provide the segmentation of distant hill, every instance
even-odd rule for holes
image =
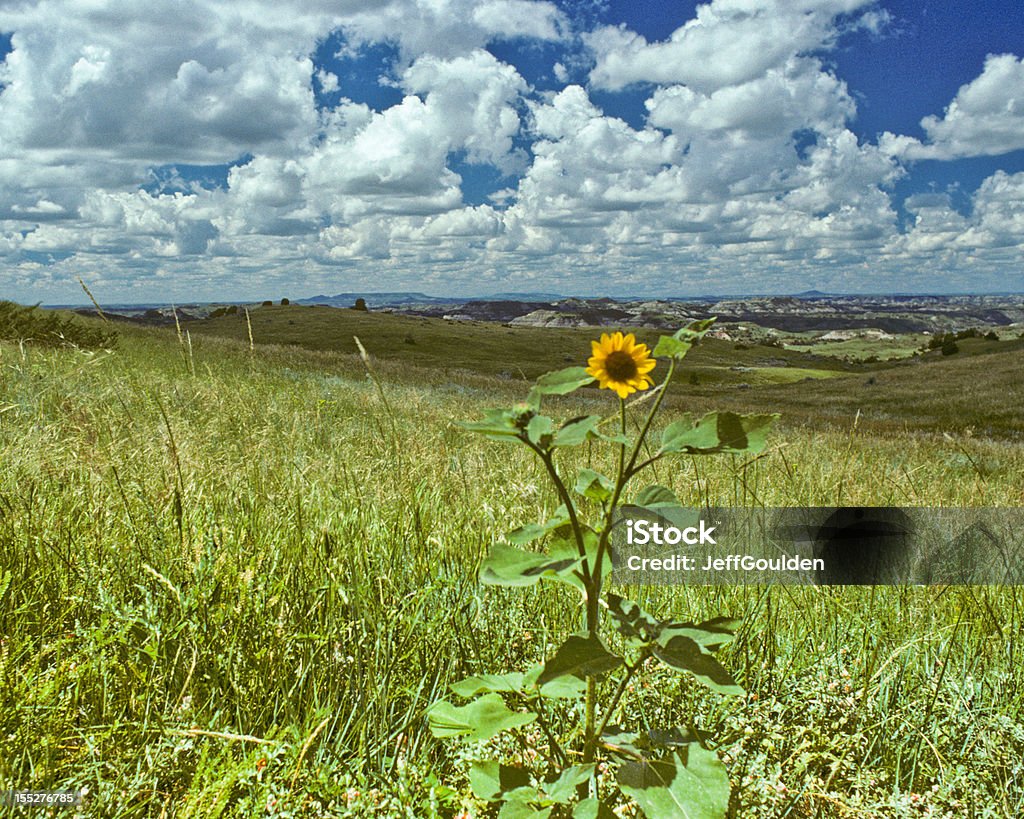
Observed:
[[[559,294],[543,292],[503,292],[485,296],[461,297],[443,297],[431,296],[415,291],[358,292],[354,291],[328,295],[320,295],[294,300],[298,304],[318,304],[336,307],[351,307],[357,298],[363,298],[370,308],[395,307],[404,307],[412,305],[452,305],[479,302],[552,302],[561,300],[565,297]]]
[[[337,307],[351,307],[357,299],[362,298],[369,307],[380,307],[419,304],[447,304],[460,303],[462,299],[433,297],[422,293],[413,291],[396,291],[392,292],[348,292],[331,295],[319,295],[308,298],[294,300],[298,304],[312,305],[316,304]]]
[[[511,378],[532,379],[547,371],[586,362],[595,333],[594,328],[510,326],[491,321],[458,320],[346,309],[330,310],[296,305],[252,309],[250,316],[253,337],[257,344],[296,345],[307,349],[355,354],[357,350],[353,337],[357,335],[372,356],[437,370],[464,370]],[[798,370],[850,371],[861,368],[823,356],[758,345],[737,347],[732,343],[707,338],[687,361],[716,370],[703,375],[706,383],[756,381],[760,377],[776,379],[795,375]],[[243,313],[187,323],[193,338],[203,334],[248,341],[248,327]],[[638,328],[638,339],[653,345],[659,334],[656,330]],[[730,367],[759,368],[750,372]]]
[[[857,414],[861,427],[903,434],[910,429],[957,432],[971,428],[976,434],[1019,439],[1024,425],[1024,382],[1020,377],[1024,339],[989,340],[975,337],[957,342],[961,352],[945,357],[938,351],[904,361],[857,364],[825,356],[757,344],[740,344],[709,337],[693,350],[684,363],[672,401],[691,411],[716,408],[744,411],[780,411],[789,423],[849,428]],[[503,382],[534,378],[544,372],[585,361],[595,328],[508,327],[495,322],[461,321],[373,312],[274,306],[250,311],[253,335],[257,345],[295,345],[311,350],[356,355],[354,336],[358,336],[368,351],[395,373],[410,365],[439,383],[460,372],[497,376]],[[243,314],[187,322],[194,340],[206,335],[232,338],[247,345],[248,331]],[[652,344],[659,334],[655,329],[637,329],[638,339]]]

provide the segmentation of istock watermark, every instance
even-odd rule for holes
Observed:
[[[709,585],[732,584],[887,585],[1004,585],[1024,583],[1024,510],[1013,508],[845,507],[729,508],[699,509],[662,505],[650,508],[624,505],[612,527],[611,546],[614,583],[659,585],[680,584]]]

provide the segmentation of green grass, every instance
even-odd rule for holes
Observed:
[[[378,357],[450,373],[465,370],[512,379],[533,379],[547,371],[576,363],[590,354],[590,340],[598,335],[592,328],[569,329],[514,327],[482,322],[467,322],[322,307],[289,306],[255,309],[250,314],[254,342],[264,345],[295,345],[305,349],[356,354],[355,335]],[[763,345],[746,346],[708,338],[687,362],[699,367],[762,366],[766,360],[777,365],[848,371],[858,368],[844,362]],[[249,331],[244,314],[190,322],[186,326],[195,334],[210,335],[247,342]],[[647,329],[635,329],[638,339],[652,344],[660,333]]]
[[[679,409],[729,408],[738,410],[782,412],[789,423],[843,430],[856,421],[866,429],[891,433],[941,432],[980,434],[1019,441],[1024,425],[1024,339],[994,342],[979,338],[961,340],[958,354],[944,357],[937,351],[907,360],[862,364],[822,355],[708,338],[686,358],[673,399]],[[256,309],[250,314],[256,346],[291,346],[322,353],[342,353],[356,362],[354,336],[359,336],[368,350],[405,376],[436,383],[479,376],[495,376],[515,391],[515,383],[532,379],[547,371],[583,361],[589,353],[589,342],[598,332],[591,329],[511,328],[489,323],[458,322],[340,309],[292,306]],[[248,331],[244,315],[188,323],[194,337],[230,338],[248,344]],[[635,331],[641,340],[653,344],[658,334],[641,328]]]
[[[444,366],[429,358],[433,334],[412,345],[425,356],[418,367],[385,357],[375,362],[395,416],[390,420],[352,353],[269,346],[249,355],[246,342],[195,335],[191,360],[172,332],[125,329],[114,353],[0,347],[0,788],[89,787],[89,816],[450,816],[465,807],[483,815],[468,793],[465,762],[428,736],[422,711],[450,682],[473,672],[521,668],[578,626],[576,603],[564,589],[509,591],[478,586],[476,568],[496,536],[558,505],[528,453],[472,436],[451,423],[522,396],[524,384],[488,373],[564,366],[587,334],[497,336],[488,349],[472,347],[490,329],[425,323],[432,333],[453,332]],[[1024,667],[1016,647],[1024,598],[1019,588],[656,588],[627,590],[652,610],[692,618],[730,613],[745,623],[722,659],[751,694],[747,701],[715,698],[669,675],[628,695],[628,715],[655,724],[694,724],[715,734],[734,783],[737,816],[1019,816],[1024,810]],[[810,416],[812,386],[827,396],[857,376],[738,391],[727,385],[672,398],[677,409],[771,396],[787,415],[768,455],[748,465],[726,457],[660,469],[656,476],[689,503],[792,505],[835,504],[1024,505],[1024,446],[1017,442],[854,427],[848,405],[827,408],[823,424]],[[876,372],[877,385],[900,396],[918,371],[992,376],[997,387],[1014,374],[994,367],[1001,353]],[[607,393],[588,392],[553,405],[566,414],[614,409]],[[762,352],[708,345],[725,368],[733,351],[746,367]],[[371,352],[391,347],[368,325],[353,325]],[[458,355],[489,361],[475,372]],[[943,419],[917,402],[936,430]],[[358,322],[399,319],[371,314]]]
[[[883,361],[903,359],[915,355],[932,337],[922,333],[895,334],[892,338],[884,339],[865,337],[857,337],[843,341],[828,341],[822,342],[813,340],[824,334],[820,331],[816,331],[785,336],[783,340],[787,349],[859,361],[873,357]]]

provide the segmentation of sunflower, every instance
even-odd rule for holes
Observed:
[[[649,374],[656,364],[646,344],[637,344],[633,333],[623,335],[620,331],[610,335],[603,333],[599,341],[591,341],[593,354],[588,361],[587,373],[597,379],[600,387],[614,390],[622,400],[637,390],[645,390],[654,383]]]

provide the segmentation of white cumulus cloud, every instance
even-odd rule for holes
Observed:
[[[885,133],[880,142],[889,152],[908,160],[935,159],[946,160],[964,157],[999,155],[1024,148],[1024,60],[1010,54],[987,56],[981,75],[961,87],[942,117],[928,116],[920,123],[927,136],[925,143],[913,137]]]
[[[596,87],[616,89],[638,82],[686,85],[698,92],[709,93],[725,86],[748,82],[797,55],[827,46],[836,36],[835,18],[874,4],[873,0],[713,0],[697,7],[696,17],[675,31],[667,41],[650,43],[642,36],[623,28],[604,27],[585,37],[597,60],[589,79]]]

